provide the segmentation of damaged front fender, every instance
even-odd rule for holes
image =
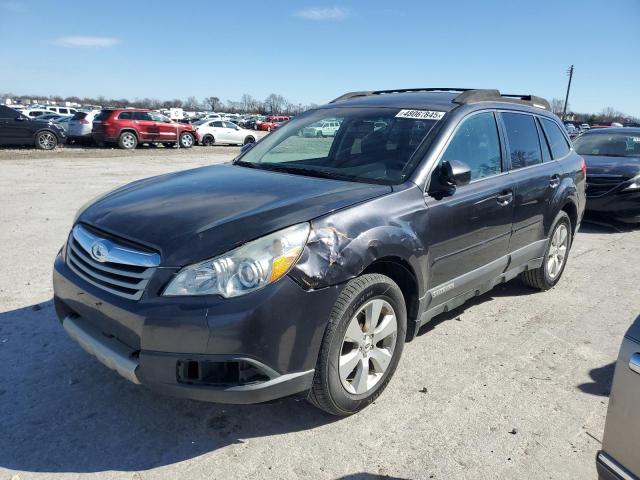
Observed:
[[[387,211],[383,217],[375,205],[360,205],[313,222],[308,242],[297,264],[290,272],[290,276],[306,289],[318,289],[342,283],[359,275],[376,260],[393,257],[409,264],[418,282],[418,291],[422,291],[424,280],[422,276],[422,262],[426,260],[426,250],[413,229],[413,225],[423,217],[426,222],[426,211],[424,204],[409,202],[399,202],[399,215]],[[415,208],[408,207],[413,204]]]

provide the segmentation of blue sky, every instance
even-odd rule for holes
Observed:
[[[297,103],[323,103],[347,91],[424,86],[497,88],[506,93],[531,93],[550,98],[564,98],[567,67],[573,63],[576,69],[570,102],[573,111],[597,112],[608,106],[640,118],[640,62],[637,55],[640,42],[640,0],[543,0],[355,1],[349,2],[295,1],[172,1],[0,0],[0,91],[21,94],[48,94],[162,99],[215,96],[237,101],[244,92],[261,99],[274,91]]]

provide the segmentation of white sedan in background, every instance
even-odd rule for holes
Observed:
[[[228,121],[215,120],[204,122],[196,127],[200,137],[202,145],[209,146],[217,144],[233,144],[242,145],[256,142],[256,136],[254,131],[241,128],[232,122]]]

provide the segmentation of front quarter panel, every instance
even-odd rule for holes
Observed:
[[[392,193],[328,215],[313,221],[308,243],[300,259],[289,275],[306,289],[314,290],[342,283],[359,275],[370,265],[378,259],[393,257],[402,260],[410,266],[417,280],[419,293],[424,291],[424,277],[427,250],[415,231],[424,231],[427,220],[427,211],[421,190],[415,184],[397,187]]]

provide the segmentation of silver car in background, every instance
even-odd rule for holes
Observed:
[[[625,335],[617,360],[610,397],[601,451],[597,454],[597,464],[598,476],[600,480],[640,480],[640,316],[638,316]]]
[[[94,140],[92,139],[93,119],[99,114],[101,110],[92,110],[88,112],[80,111],[75,113],[69,122],[67,131],[68,141],[70,143],[90,143]]]

